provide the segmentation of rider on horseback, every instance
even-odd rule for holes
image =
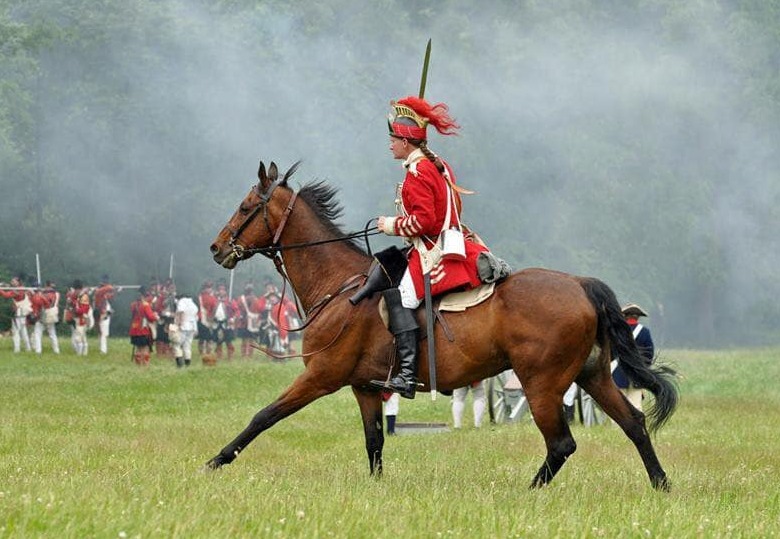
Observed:
[[[441,103],[432,105],[423,99],[411,96],[392,103],[393,112],[388,121],[391,151],[395,159],[402,160],[406,173],[403,182],[398,185],[396,203],[397,217],[378,217],[378,229],[386,234],[403,237],[413,247],[406,252],[407,264],[400,279],[392,277],[394,273],[383,260],[380,252],[363,288],[349,300],[354,304],[375,292],[383,291],[389,318],[389,329],[395,337],[400,369],[397,375],[388,381],[372,380],[370,385],[397,392],[403,397],[411,399],[415,396],[418,346],[417,324],[414,312],[424,297],[424,277],[429,274],[432,296],[455,289],[470,288],[481,285],[476,263],[478,255],[488,249],[470,232],[463,237],[462,233],[467,230],[460,223],[461,193],[470,193],[455,185],[455,177],[449,165],[427,148],[426,126],[431,125],[442,135],[453,135],[460,126],[449,116],[447,104]],[[451,253],[441,238],[444,232],[455,230],[456,241],[462,242],[459,253]]]

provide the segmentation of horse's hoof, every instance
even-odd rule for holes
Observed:
[[[663,492],[671,492],[671,482],[666,478],[668,477],[664,476],[659,478],[654,478],[651,483],[654,489]]]
[[[204,470],[209,471],[216,470],[222,467],[225,463],[221,457],[221,454],[208,461],[205,465]]]

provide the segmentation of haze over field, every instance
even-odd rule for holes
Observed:
[[[417,93],[424,43],[434,40],[427,98],[447,103],[462,126],[460,137],[431,136],[431,147],[452,162],[461,184],[479,193],[465,200],[464,219],[513,267],[541,266],[602,278],[615,289],[621,302],[636,301],[652,312],[650,323],[662,343],[709,345],[777,342],[780,199],[779,4],[774,1],[683,3],[669,1],[474,3],[463,0],[423,5],[402,0],[374,3],[341,0],[322,5],[229,1],[218,2],[53,0],[33,2],[17,0],[0,3],[0,221],[7,233],[0,237],[0,277],[20,270],[34,275],[34,254],[40,252],[45,279],[96,281],[103,272],[129,284],[167,275],[170,255],[175,252],[177,283],[192,292],[204,278],[228,277],[210,258],[208,245],[254,181],[258,160],[276,161],[283,170],[302,157],[297,183],[325,179],[341,188],[344,230],[360,229],[372,216],[393,212],[394,187],[403,174],[388,152],[385,117],[390,99]],[[235,271],[239,282],[273,274],[271,263],[255,258]]]

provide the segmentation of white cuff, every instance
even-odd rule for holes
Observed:
[[[396,217],[385,217],[383,223],[382,232],[388,235],[395,235],[395,225]]]

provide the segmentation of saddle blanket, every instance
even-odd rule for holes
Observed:
[[[492,296],[495,288],[495,282],[488,284],[484,284],[478,287],[464,291],[455,292],[443,295],[438,305],[434,305],[434,309],[439,311],[460,312],[477,305],[483,302]],[[388,314],[384,298],[381,298],[378,304],[379,313],[386,328],[388,326]],[[424,308],[424,303],[420,308]]]

